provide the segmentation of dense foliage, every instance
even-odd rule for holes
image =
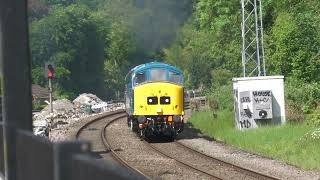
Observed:
[[[240,9],[240,5],[238,0],[225,1],[211,0],[200,0],[195,6],[195,10],[192,20],[182,28],[176,41],[171,47],[165,51],[168,62],[178,65],[187,70],[191,76],[191,86],[198,87],[201,83],[205,84],[215,81],[215,77],[210,76],[208,72],[222,69],[230,71],[235,76],[241,76],[241,31],[240,26],[241,22]],[[307,83],[319,81],[320,77],[318,72],[320,67],[319,45],[320,41],[320,28],[319,24],[320,18],[318,9],[320,5],[319,1],[281,1],[263,0],[264,14],[263,18],[266,39],[267,71],[269,75],[281,74],[287,77],[292,77]],[[193,68],[207,64],[207,71],[201,72],[207,75],[196,72]]]
[[[192,0],[184,0],[177,2],[169,0],[155,1],[141,0],[35,0],[29,0],[29,12],[33,83],[39,84],[45,86],[47,83],[44,73],[44,66],[46,62],[53,62],[56,67],[56,78],[54,81],[55,91],[56,95],[60,96],[73,97],[80,93],[89,92],[96,94],[105,99],[113,99],[118,98],[123,94],[124,84],[124,78],[129,69],[139,64],[155,59],[162,59],[161,49],[169,46],[176,35],[176,31],[188,18],[192,11]]]
[[[239,0],[222,1],[216,0],[182,0],[176,1],[166,0],[34,0],[29,0],[29,12],[33,72],[33,82],[45,86],[47,82],[44,76],[44,63],[49,61],[56,63],[56,78],[54,83],[57,95],[73,97],[82,92],[92,92],[105,99],[113,99],[122,95],[124,87],[124,78],[129,69],[139,64],[152,60],[163,60],[184,70],[187,88],[198,88],[207,89],[212,99],[225,100],[220,107],[232,106],[232,97],[224,93],[230,86],[231,78],[241,76],[241,23],[240,4]],[[303,1],[295,0],[276,1],[272,0],[263,0],[263,16],[265,35],[265,46],[268,75],[286,75],[286,91],[287,103],[292,112],[302,112],[309,113],[313,111],[319,106],[320,54],[320,2],[316,0]]]
[[[319,83],[320,77],[320,16],[319,12],[320,2],[316,0],[305,1],[293,0],[276,1],[274,0],[263,0],[263,16],[265,35],[265,44],[267,71],[267,75],[284,75],[286,78],[286,101],[293,113],[301,111],[308,113],[312,111],[319,105],[320,99],[320,87]],[[228,95],[222,93],[231,82],[231,77],[238,77],[242,75],[241,56],[241,27],[240,0],[223,1],[215,0],[200,0],[195,4],[193,16],[184,26],[180,31],[174,43],[165,52],[166,61],[170,63],[178,66],[184,70],[187,78],[187,87],[192,88],[206,87],[204,89],[211,89],[209,92],[210,96],[219,99]],[[228,97],[229,106],[232,106],[232,101]],[[226,102],[219,102],[223,104]]]

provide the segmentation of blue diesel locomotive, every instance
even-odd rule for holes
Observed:
[[[131,70],[126,77],[126,110],[128,118],[128,124],[131,129],[138,132],[141,137],[151,136],[153,135],[170,137],[173,141],[178,133],[182,132],[184,124],[183,114],[184,116],[184,98],[183,75],[181,71],[175,67],[163,63],[153,62],[151,63],[143,64],[136,67]]]

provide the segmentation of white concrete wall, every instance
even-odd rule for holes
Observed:
[[[233,85],[235,101],[236,119],[237,126],[240,130],[239,126],[240,108],[240,103],[236,97],[240,97],[240,92],[249,91],[269,90],[272,91],[273,98],[272,101],[272,111],[273,117],[272,122],[276,123],[277,124],[284,124],[286,120],[285,117],[285,111],[284,88],[284,77],[282,76],[268,76],[264,77],[256,77],[238,78],[234,78],[233,81]]]

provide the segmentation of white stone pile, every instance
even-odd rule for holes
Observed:
[[[53,114],[50,113],[50,105],[46,106],[43,110],[37,113],[34,113],[33,118],[34,134],[42,136],[48,136],[49,131],[53,129],[58,129],[62,127],[67,126],[73,123],[78,121],[79,119],[83,118],[100,113],[112,111],[120,109],[124,109],[124,103],[108,103],[103,101],[95,95],[85,93],[80,95],[72,102],[69,100],[65,99],[53,101]]]
[[[95,95],[93,94],[89,94],[85,93],[80,95],[75,99],[74,98],[73,103],[77,106],[89,105],[93,105],[98,104],[103,102],[102,100]]]

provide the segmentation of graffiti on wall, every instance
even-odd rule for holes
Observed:
[[[260,91],[244,91],[239,93],[239,115],[237,121],[237,125],[239,129],[243,130],[248,129],[255,128],[257,127],[256,120],[272,119],[272,92],[268,90],[262,90]]]
[[[250,91],[243,91],[245,92],[240,92],[240,115],[238,119],[237,125],[239,129],[248,129],[253,128],[254,124],[254,121],[252,116],[253,114],[251,110],[252,108],[252,100],[251,96]]]
[[[256,119],[271,119],[272,117],[272,92],[267,90],[265,91],[254,91],[252,92],[253,102],[253,118]]]

